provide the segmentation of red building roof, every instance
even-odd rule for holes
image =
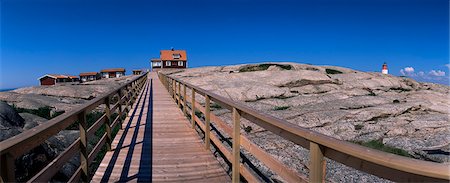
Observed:
[[[97,72],[87,72],[83,73],[80,73],[79,76],[96,76],[97,74]]]
[[[185,50],[161,50],[160,53],[160,59],[164,61],[167,60],[172,60],[187,61],[187,55]]]
[[[125,69],[123,68],[113,68],[111,69],[106,69],[100,71],[102,72],[125,72]]]

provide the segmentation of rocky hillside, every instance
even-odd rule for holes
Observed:
[[[0,141],[4,140],[21,133],[25,133],[30,129],[48,121],[48,119],[34,115],[36,113],[54,113],[45,115],[49,118],[55,114],[70,110],[96,97],[112,90],[132,79],[137,76],[126,76],[121,78],[107,79],[79,84],[65,84],[54,86],[38,86],[18,89],[6,92],[0,92]],[[26,181],[43,168],[68,147],[79,137],[79,130],[66,129],[51,137],[43,143],[24,155],[19,157],[16,161],[17,170],[16,171],[16,177],[18,181]],[[63,166],[52,181],[59,182],[63,182],[68,180],[76,170],[80,163],[78,155]],[[33,114],[29,114],[31,110]]]
[[[38,86],[23,88],[5,92],[0,92],[0,101],[4,101],[11,105],[14,104],[16,107],[28,109],[36,109],[47,106],[52,108],[53,111],[67,111],[88,101],[121,85],[134,78],[136,76],[125,76],[125,77],[105,79],[83,83],[69,84],[62,84],[54,86]]]
[[[449,128],[450,124],[449,115],[450,104],[449,97],[450,87],[431,83],[420,83],[408,78],[385,75],[380,73],[362,72],[346,68],[330,66],[319,66],[290,63],[264,63],[259,64],[196,68],[170,73],[175,77],[220,95],[242,102],[255,109],[286,120],[294,124],[343,140],[364,144],[374,143],[401,151],[407,156],[430,161],[448,163],[450,139]],[[273,155],[287,164],[300,170],[305,170],[307,165],[307,159],[291,157],[307,157],[308,153],[304,149],[285,141],[249,122],[244,122],[244,126],[249,126],[253,129],[246,134]],[[376,178],[360,173],[355,173],[350,169],[328,161],[329,180],[336,181],[352,181],[365,180],[380,181]],[[227,121],[231,121],[229,112],[220,108],[213,111]],[[293,159],[301,159],[294,163]]]

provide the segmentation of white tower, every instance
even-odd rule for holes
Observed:
[[[388,74],[388,70],[386,62],[382,65],[382,74]]]

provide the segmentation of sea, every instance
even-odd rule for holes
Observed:
[[[5,89],[0,89],[0,92],[4,92],[14,90],[18,88],[7,88]]]

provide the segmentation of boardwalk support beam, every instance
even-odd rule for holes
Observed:
[[[81,140],[80,149],[80,155],[81,165],[80,165],[82,170],[81,175],[81,182],[90,182],[89,179],[89,174],[88,155],[89,155],[87,147],[88,144],[87,131],[88,128],[86,118],[86,111],[83,111],[78,114],[79,127],[80,133],[80,142]]]
[[[310,182],[324,182],[325,170],[325,162],[323,148],[319,147],[321,146],[313,142],[310,142]]]
[[[107,136],[106,137],[106,145],[107,151],[110,151],[111,149],[112,136],[111,131],[111,118],[110,101],[110,96],[109,96],[105,98],[105,103],[106,107],[105,109],[106,123],[104,123],[104,124],[106,131]]]
[[[0,160],[1,166],[0,164],[1,178],[0,182],[14,182],[16,181],[15,176],[15,158],[9,153],[5,153],[7,154],[2,155]]]
[[[192,107],[191,106],[192,110],[191,116],[192,126],[190,127],[195,128],[195,109],[196,111],[195,106],[195,91],[192,87],[192,93],[191,97],[192,95],[191,99],[192,99],[191,103]]]
[[[205,149],[209,149],[210,147],[210,97],[207,95],[205,95]]]
[[[235,183],[239,183],[240,181],[240,116],[239,111],[235,108],[233,107],[232,113],[233,125],[233,135],[232,154],[232,182]]]
[[[187,108],[186,101],[186,84],[183,84],[183,114],[186,115]]]

